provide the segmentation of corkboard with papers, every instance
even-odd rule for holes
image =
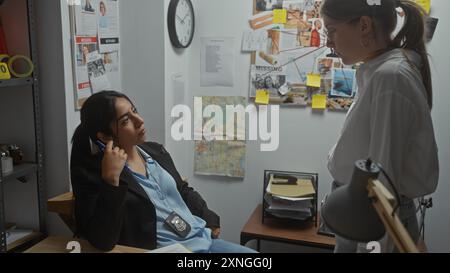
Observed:
[[[243,52],[251,52],[251,60],[249,97],[258,104],[267,101],[257,97],[269,93],[269,103],[275,104],[311,107],[318,109],[341,110],[348,110],[352,103],[357,91],[355,67],[345,66],[339,58],[326,47],[327,41],[323,21],[319,13],[322,0],[300,0],[292,1],[274,0],[253,0],[253,15],[249,20],[250,29],[244,34],[243,47]],[[324,95],[327,100],[322,104]]]

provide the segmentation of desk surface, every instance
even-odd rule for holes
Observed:
[[[99,250],[94,248],[90,243],[85,240],[75,238],[52,236],[48,237],[39,243],[24,252],[27,253],[70,253],[70,250],[66,250],[67,243],[71,241],[76,241],[80,243],[81,249],[81,253],[104,253]],[[117,245],[110,253],[144,253],[148,251],[148,250],[136,248]]]
[[[264,225],[262,222],[262,206],[260,203],[256,208],[245,225],[241,232],[241,245],[253,239],[259,239],[285,242],[299,245],[320,247],[324,248],[333,249],[335,244],[335,240],[333,237],[325,236],[317,234],[317,228],[315,227],[313,222],[307,222],[303,224],[287,225],[286,222],[271,218],[265,218]]]

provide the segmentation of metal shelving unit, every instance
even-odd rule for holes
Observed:
[[[47,233],[46,226],[46,199],[45,182],[43,174],[44,159],[43,161],[42,130],[40,104],[40,94],[38,78],[39,73],[38,68],[34,6],[35,0],[26,0],[28,23],[28,31],[29,53],[34,65],[34,71],[32,77],[7,80],[0,81],[0,93],[3,88],[16,87],[25,87],[30,89],[33,102],[33,117],[35,133],[34,137],[35,155],[33,162],[28,162],[14,167],[14,171],[11,174],[3,175],[1,171],[1,160],[0,163],[0,252],[16,251],[25,248],[26,246],[46,237]],[[35,174],[37,183],[37,189],[39,221],[39,230],[32,233],[8,245],[6,238],[7,233],[5,229],[6,223],[5,216],[4,183],[18,180],[24,183],[27,182],[27,177]]]
[[[15,78],[8,80],[0,80],[0,88],[3,87],[23,86],[32,85],[33,83],[33,78],[29,77],[27,78]]]

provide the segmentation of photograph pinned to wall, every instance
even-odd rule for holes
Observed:
[[[280,30],[276,29],[270,29],[272,30],[267,30],[268,39],[267,46],[267,53],[271,55],[278,55],[280,52],[280,38],[281,34]]]
[[[266,31],[264,30],[250,30],[244,32],[242,42],[242,52],[246,52],[263,51],[266,49],[268,40],[268,36]]]
[[[283,0],[256,0],[256,11],[260,12],[263,11],[268,11],[276,9],[282,9],[283,5]]]
[[[82,12],[87,13],[95,14],[96,9],[95,8],[95,0],[82,0],[81,3],[81,8]]]
[[[115,52],[109,52],[103,53],[101,54],[106,71],[106,72],[111,73],[118,72],[119,70],[119,55],[117,51]]]
[[[106,74],[106,70],[101,54],[97,51],[93,52],[88,54],[88,59],[87,68],[90,81],[91,85],[92,92],[95,93],[100,91],[110,89],[110,83],[108,78]]]
[[[334,59],[332,58],[317,58],[316,65],[316,70],[315,70],[317,74],[320,74],[322,80],[331,80],[333,77]]]
[[[82,0],[80,5],[74,5],[75,19],[75,33],[78,35],[93,36],[97,36],[97,16],[95,7],[98,0]]]
[[[119,23],[118,2],[113,0],[98,0],[98,25],[99,47],[100,53],[102,53],[118,51],[120,46],[119,41]]]
[[[284,24],[285,29],[297,29],[297,27],[302,20],[303,12],[302,13],[303,7],[303,1],[283,1],[283,9],[287,9],[287,21],[285,25]]]
[[[303,10],[308,11],[315,11],[317,10],[317,6],[320,6],[321,0],[320,1],[316,0],[303,0]],[[315,14],[317,13],[316,11]]]
[[[301,47],[311,47],[311,32],[309,31],[300,31],[299,33],[298,31],[298,36],[297,38]]]
[[[120,60],[119,53],[120,52],[116,51],[115,52],[111,52],[103,53],[101,54],[105,68],[107,76],[111,86],[111,88],[116,89],[120,89],[121,84],[120,65]]]
[[[87,65],[88,61],[88,57],[90,53],[98,50],[97,45],[97,37],[95,36],[90,37],[82,36],[75,36],[75,44],[74,48],[76,52],[75,51],[74,58],[75,58],[74,62],[75,68],[74,67],[76,84],[75,93],[75,107],[77,110],[81,109],[83,102],[92,94],[91,85],[89,78]]]
[[[284,67],[262,66],[252,65],[251,72],[249,97],[255,99],[257,90],[265,90],[269,91],[269,102],[275,104],[298,105],[302,106],[307,105],[309,100],[307,87],[303,84],[290,84],[287,80]]]
[[[327,42],[326,39],[327,41],[324,31],[324,25],[323,20],[319,18],[317,18],[309,20],[311,27],[312,25],[311,36],[311,41],[310,46],[312,47],[316,47],[325,46]]]
[[[274,24],[273,25],[273,20],[274,16],[272,11],[264,11],[266,12],[261,12],[257,14],[256,14],[250,18],[249,22],[251,29],[256,30],[266,30],[271,29],[278,25]]]
[[[320,8],[322,4],[322,0],[305,0],[305,14],[306,20],[309,20],[315,18],[320,18]]]
[[[349,98],[353,97],[356,91],[356,71],[352,69],[334,69],[333,76],[334,74],[333,81],[333,85],[330,94],[330,96],[338,97]]]
[[[353,103],[358,91],[356,81],[356,70],[349,68],[341,68],[344,67],[348,67],[350,66],[343,65],[340,59],[335,59],[334,66],[342,66],[333,70],[337,71],[341,71],[336,78],[336,74],[335,74],[331,84],[331,87],[329,91],[329,96],[327,102],[327,106],[328,110],[335,111],[348,111]],[[351,96],[348,96],[350,87],[348,86],[352,86],[352,92]],[[340,76],[345,75],[345,78]],[[324,87],[327,89],[329,87]]]
[[[257,90],[265,90],[269,91],[270,98],[279,98],[279,91],[282,87],[287,86],[286,76],[282,67],[264,66],[252,65],[251,69],[250,90],[250,97],[255,99]]]
[[[306,106],[311,103],[311,98],[310,93],[307,87],[303,84],[295,84],[295,83],[289,85],[289,91],[283,99],[283,104],[290,105]]]
[[[321,82],[321,89],[323,90],[324,94],[329,95],[331,91],[333,84],[333,79],[323,79],[322,77]]]

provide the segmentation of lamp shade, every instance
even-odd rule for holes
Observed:
[[[345,186],[341,186],[330,194],[322,208],[321,213],[324,223],[336,234],[347,239],[360,242],[367,242],[379,240],[385,235],[385,228],[374,207],[368,195],[367,185],[369,179],[376,179],[381,171],[376,164],[364,160],[356,161],[351,182]]]

